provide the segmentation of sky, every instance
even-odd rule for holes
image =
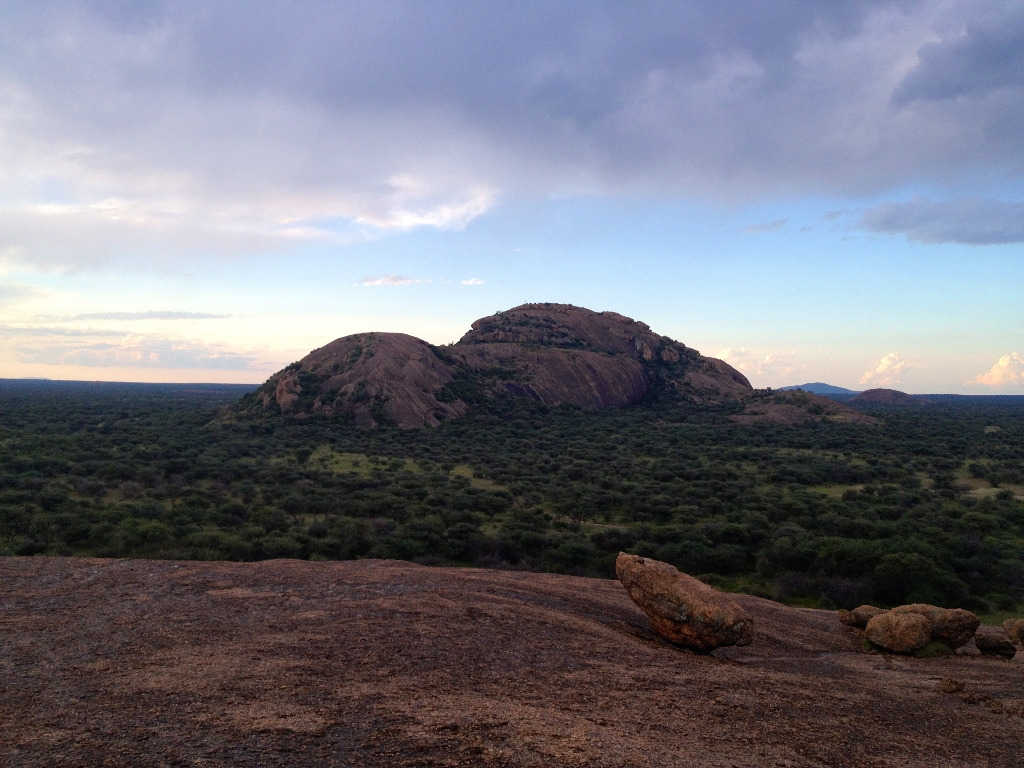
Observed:
[[[855,390],[887,386],[913,393],[1024,394],[1024,3],[992,0],[586,2],[412,2],[4,0],[0,9],[0,377],[131,381],[260,383],[276,370],[338,337],[365,331],[404,332],[437,344],[457,342],[475,319],[528,302],[557,302],[620,313],[738,368],[759,388],[821,381]]]

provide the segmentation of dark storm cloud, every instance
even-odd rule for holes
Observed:
[[[151,242],[201,254],[337,236],[327,222],[352,221],[372,227],[459,227],[490,209],[502,196],[601,195],[669,196],[731,201],[789,195],[874,195],[919,182],[950,188],[1024,168],[1021,5],[990,0],[933,0],[751,3],[744,0],[673,2],[436,2],[14,2],[4,5],[0,34],[0,233],[0,253],[37,260],[106,259],[113,250],[145,254]],[[69,233],[70,249],[54,233]]]
[[[860,226],[868,230],[890,234],[905,234],[907,239],[927,244],[956,243],[974,245],[1008,244],[1024,242],[1024,202],[1010,202],[994,200],[965,199],[953,201],[934,201],[923,198],[916,198],[908,202],[883,204],[867,210],[860,219]]]
[[[894,94],[894,101],[901,106],[915,100],[949,100],[961,97],[980,97],[1004,88],[1019,94],[1024,87],[1024,5],[1013,3],[968,21],[964,31],[955,31],[938,41],[924,45],[918,52],[920,63],[910,71]]]

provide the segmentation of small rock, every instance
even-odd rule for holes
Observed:
[[[876,616],[869,620],[865,628],[865,636],[873,643],[887,650],[902,653],[913,651],[927,644],[931,634],[931,623],[923,616],[917,613],[895,613],[890,611]]]
[[[975,643],[982,655],[1000,657],[1008,659],[1012,659],[1016,653],[1016,647],[1005,630],[1001,627],[983,626],[978,628],[974,636]]]
[[[616,561],[616,573],[632,599],[649,618],[652,626],[657,633],[671,642],[706,653],[718,647],[733,645],[748,645],[751,641],[752,620],[738,605],[720,592],[666,563],[620,552]]]
[[[963,691],[965,687],[965,682],[949,678],[944,678],[939,681],[937,688],[944,693],[955,693]]]
[[[930,640],[941,642],[951,649],[955,650],[969,641],[974,634],[980,624],[980,619],[973,613],[962,608],[948,609],[926,604],[908,604],[891,609],[893,613],[914,613],[924,616],[931,624]]]
[[[1024,644],[1024,619],[1008,619],[1002,623],[1002,628],[1005,630],[1011,641],[1017,644]]]
[[[887,612],[883,609],[868,605],[862,605],[850,611],[842,610],[839,611],[839,618],[842,623],[858,628],[864,629],[868,621],[875,616]]]

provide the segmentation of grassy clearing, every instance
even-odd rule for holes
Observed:
[[[307,460],[307,464],[313,468],[336,473],[353,473],[368,476],[375,471],[387,470],[392,471],[403,471],[421,475],[425,471],[418,463],[411,459],[403,458],[372,456],[362,453],[336,452],[328,445],[321,445],[312,452]]]
[[[393,471],[420,474],[425,472],[424,468],[414,460],[400,457],[374,456],[363,453],[343,452],[335,451],[330,445],[321,445],[310,454],[306,463],[313,468],[336,473],[354,473],[368,477],[375,471]],[[507,487],[488,479],[476,477],[473,468],[467,464],[456,464],[448,474],[453,477],[462,477],[468,480],[471,487],[484,490],[506,490]]]
[[[488,479],[475,477],[474,471],[469,465],[463,464],[459,464],[451,469],[449,474],[454,477],[464,477],[468,479],[471,487],[486,490],[506,490],[507,486],[502,485]]]
[[[862,491],[866,485],[862,483],[857,484],[834,484],[811,486],[806,487],[810,491],[823,494],[830,498],[837,499],[842,499],[844,493],[848,491]]]

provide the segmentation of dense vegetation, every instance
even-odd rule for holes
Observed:
[[[0,381],[0,553],[252,560],[281,557],[335,559],[373,557],[410,559],[425,563],[511,567],[610,577],[619,550],[656,557],[726,587],[825,606],[922,601],[992,610],[1009,608],[1024,598],[1024,407],[1021,399],[959,398],[919,407],[874,409],[881,426],[822,424],[803,427],[739,426],[729,421],[730,407],[702,408],[652,402],[642,407],[593,413],[510,400],[434,429],[361,431],[335,420],[229,419],[220,408],[237,400],[247,388]]]

